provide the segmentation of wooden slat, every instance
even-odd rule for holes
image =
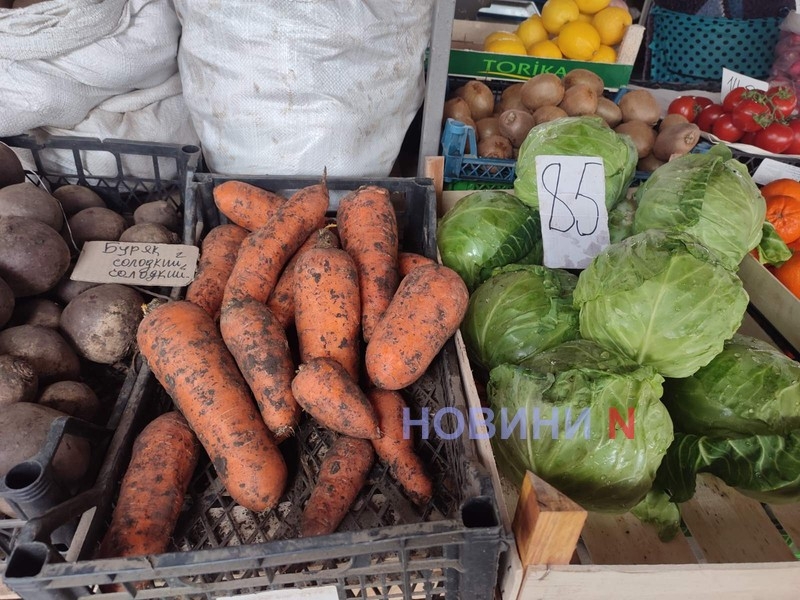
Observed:
[[[546,567],[527,567],[520,595],[505,600],[764,600],[797,600],[800,596],[800,562],[788,563],[766,563],[759,565],[738,564],[730,565],[632,565],[628,566],[572,565]]]
[[[771,510],[782,526],[791,538],[796,547],[800,549],[800,502],[795,504],[779,505],[770,505]]]
[[[444,179],[444,156],[435,156],[433,157],[425,157],[425,176],[433,180],[434,189],[437,202],[437,214],[440,218],[444,213],[442,206],[442,198]]]
[[[530,472],[526,472],[522,485],[513,524],[513,529],[519,554],[523,565],[542,564],[569,564],[572,557],[587,515],[586,511],[566,496]]]
[[[697,490],[693,499],[681,506],[682,517],[707,561],[711,563],[752,563],[791,561],[795,559],[791,551],[759,502],[744,496],[707,473],[697,477]]]
[[[669,542],[662,542],[653,527],[642,523],[631,514],[613,515],[590,513],[582,534],[582,539],[593,564],[602,565],[630,565],[679,564],[696,563],[697,559],[685,537],[681,533]]]

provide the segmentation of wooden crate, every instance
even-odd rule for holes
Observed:
[[[699,476],[696,497],[682,505],[682,518],[691,535],[680,534],[670,543],[661,542],[653,529],[642,524],[630,514],[615,516],[586,512],[531,473],[520,495],[498,473],[489,440],[478,440],[481,459],[493,476],[496,490],[503,490],[503,497],[499,501],[504,526],[516,535],[515,545],[501,559],[498,595],[503,600],[635,600],[713,599],[726,600],[795,600],[800,598],[800,563],[793,553],[800,548],[800,505],[765,505],[746,497],[712,476]],[[466,396],[471,406],[480,407],[480,399],[460,333],[456,339]],[[769,336],[747,315],[740,331],[769,341]],[[784,541],[781,529],[794,542],[794,550]]]

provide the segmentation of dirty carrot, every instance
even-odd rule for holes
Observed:
[[[357,271],[354,262],[348,253],[343,250],[318,246],[307,251],[298,260],[295,266],[294,287],[295,323],[299,345],[301,361],[305,362],[313,358],[326,357],[334,359],[344,367],[353,381],[358,381],[360,362],[360,337],[361,313]]]
[[[231,224],[225,224],[214,228],[207,234],[202,243],[201,250],[196,277],[187,288],[185,299],[198,305],[211,315],[216,316],[219,311],[226,282],[233,268],[241,243],[248,234],[247,230],[237,225]]]
[[[379,186],[364,186],[341,198],[337,213],[337,223],[343,248],[352,256],[358,270],[362,309],[362,335],[367,342],[397,289],[400,278],[398,268],[398,228],[395,212],[389,198],[389,191]]]
[[[466,286],[460,276],[454,271],[441,265],[436,264],[419,267],[411,271],[402,281],[396,293],[366,348],[365,365],[369,377],[376,387],[383,389],[396,390],[406,387],[421,377],[445,343],[458,329],[466,312],[469,296]]]
[[[294,267],[298,259],[308,250],[319,244],[335,248],[339,248],[339,238],[333,229],[327,227],[312,232],[303,244],[294,254],[286,265],[277,282],[274,289],[267,302],[268,307],[284,328],[289,327],[294,321],[295,306],[294,299]]]
[[[316,358],[300,365],[292,383],[292,390],[299,405],[325,427],[348,436],[362,438],[373,438],[379,436],[377,417],[367,397],[349,375],[343,366],[333,359],[325,358]]]
[[[382,436],[371,441],[377,455],[389,465],[390,472],[414,502],[419,505],[424,505],[431,501],[433,486],[420,458],[415,452],[412,436],[404,435],[404,413],[408,408],[405,401],[399,392],[373,388],[368,392],[368,396],[377,415]]]
[[[198,306],[186,301],[172,301],[150,309],[139,325],[137,336],[139,349],[154,374],[183,414],[209,456],[222,482],[233,499],[244,507],[254,511],[262,511],[275,506],[283,490],[287,477],[287,468],[282,456],[256,407],[247,384],[240,373],[211,316]]]
[[[309,537],[333,533],[341,523],[363,487],[374,462],[374,451],[369,441],[340,435],[332,444],[321,463],[318,478],[304,509],[301,519],[301,537]]]
[[[240,299],[249,296],[265,304],[271,294],[284,266],[305,240],[313,231],[320,228],[324,220],[329,201],[328,191],[324,178],[321,183],[303,188],[292,195],[266,224],[253,232],[243,241],[233,270],[226,285],[223,304],[232,299]]]
[[[287,200],[279,194],[239,181],[231,180],[216,186],[213,191],[214,200],[217,207],[230,221],[250,231],[257,229],[265,224],[275,213],[280,205]]]
[[[200,448],[195,435],[182,415],[175,410],[157,417],[144,428],[135,440],[130,461],[122,481],[117,502],[113,511],[111,523],[98,549],[98,558],[123,557],[162,553],[166,550],[183,505],[185,495],[200,454]]]
[[[430,264],[437,264],[434,260],[419,254],[411,252],[400,252],[398,255],[398,266],[401,279],[406,276],[413,269],[419,266]]]
[[[300,409],[291,391],[291,382],[294,376],[294,364],[285,331],[266,305],[251,298],[229,302],[222,310],[219,324],[221,333],[227,347],[233,356],[252,392],[264,421],[279,442],[292,435],[299,421]]]

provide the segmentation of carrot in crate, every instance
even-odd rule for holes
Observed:
[[[437,264],[434,260],[419,254],[411,252],[399,252],[398,257],[398,266],[400,277],[403,278],[410,273],[411,270],[417,267],[430,264]]]
[[[232,180],[217,185],[213,191],[214,200],[217,207],[230,221],[250,231],[257,229],[267,223],[277,210],[286,200],[282,195],[240,181]]]

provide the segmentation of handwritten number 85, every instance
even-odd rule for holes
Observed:
[[[602,163],[594,162],[588,162],[584,164],[576,190],[565,190],[561,181],[562,165],[557,163],[550,164],[543,170],[541,179],[545,191],[550,198],[551,206],[551,212],[548,226],[550,230],[566,232],[574,228],[580,236],[589,236],[595,233],[599,224],[599,206],[596,200],[582,191],[587,174],[599,170],[600,177],[604,177],[603,167]]]

